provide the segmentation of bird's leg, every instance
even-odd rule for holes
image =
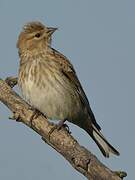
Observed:
[[[67,120],[66,118],[64,119],[59,121],[59,123],[52,128],[48,134],[50,140],[51,133],[52,134],[55,129],[59,130],[63,127],[67,128],[67,131],[70,132],[69,129],[68,125],[64,124]]]
[[[69,127],[65,124],[64,123],[68,120],[66,119],[62,119],[64,120],[60,120],[59,123],[58,123],[56,128],[59,130],[63,127]]]
[[[21,122],[20,116],[18,112],[13,112],[13,113],[12,117],[9,117],[9,119],[16,120],[17,122]]]
[[[36,109],[32,108],[30,109],[33,110],[33,113],[31,117],[30,118],[30,126],[31,128],[33,124],[32,123],[33,120],[37,118],[37,117],[41,115],[45,116],[43,113]]]

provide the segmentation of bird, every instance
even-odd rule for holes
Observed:
[[[19,65],[18,78],[18,84],[21,91],[23,97],[31,106],[39,111],[45,115],[49,119],[55,120],[59,120],[59,125],[63,125],[66,120],[78,126],[87,132],[90,136],[95,142],[104,156],[108,157],[112,154],[119,155],[119,153],[106,139],[101,132],[101,128],[98,124],[93,113],[89,103],[88,99],[78,78],[75,70],[69,59],[64,55],[52,47],[51,43],[52,41],[52,37],[57,28],[47,26],[38,21],[32,21],[34,22],[29,22],[24,25],[18,37],[17,44],[18,52],[20,61]]]

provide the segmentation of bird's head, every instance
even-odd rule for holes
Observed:
[[[17,48],[19,48],[19,50],[30,50],[34,49],[43,48],[47,46],[50,46],[51,42],[51,37],[53,33],[57,30],[57,28],[47,27],[42,24],[43,23],[37,22],[32,22],[25,24],[22,31],[19,36],[17,43]]]

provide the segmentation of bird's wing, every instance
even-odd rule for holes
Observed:
[[[93,113],[90,107],[89,102],[85,93],[77,76],[72,64],[70,62],[67,58],[55,50],[55,55],[60,57],[55,58],[58,60],[61,59],[60,63],[59,63],[61,67],[60,68],[62,73],[67,77],[74,87],[78,93],[81,101],[83,103],[84,107],[86,107],[89,114],[90,118],[92,122],[97,128],[98,129],[100,130],[101,129],[99,125],[97,123]]]

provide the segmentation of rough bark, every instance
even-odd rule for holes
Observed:
[[[84,147],[80,145],[79,144],[71,135],[65,127],[64,129],[64,127],[59,130],[55,129],[56,130],[52,131],[55,125],[49,122],[46,117],[45,117],[41,114],[36,115],[38,116],[33,116],[34,112],[34,110],[32,110],[31,106],[26,103],[11,87],[13,87],[17,82],[16,83],[16,78],[12,79],[8,79],[4,82],[1,78],[0,81],[0,101],[3,103],[12,111],[13,115],[12,119],[14,119],[23,123],[34,130],[35,131],[41,136],[44,142],[45,142],[53,148],[63,156],[75,169],[81,173],[90,180],[120,180],[127,175],[123,172],[116,172],[111,170],[100,162],[96,157],[95,155],[94,155]]]

